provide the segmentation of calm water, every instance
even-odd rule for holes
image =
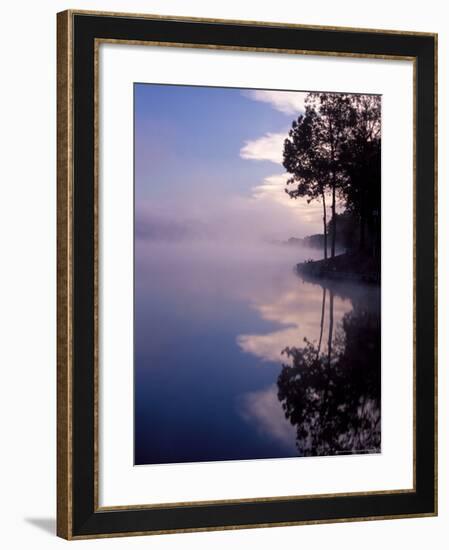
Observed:
[[[373,287],[351,284],[323,284],[303,280],[292,271],[295,263],[317,256],[317,252],[276,245],[252,247],[200,243],[153,243],[149,245],[136,243],[135,316],[135,464],[142,464],[286,457],[353,452],[380,452],[380,291]]]

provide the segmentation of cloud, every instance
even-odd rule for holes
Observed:
[[[242,95],[252,100],[269,104],[276,110],[285,114],[298,116],[305,111],[305,100],[308,93],[304,92],[278,91],[260,90],[245,90]],[[288,128],[283,132],[275,133],[270,131],[258,139],[246,141],[240,152],[241,158],[255,160],[267,160],[278,164],[282,164],[282,160],[283,144],[288,132]]]
[[[252,197],[256,199],[265,199],[274,200],[283,204],[290,205],[297,201],[295,201],[289,198],[289,197],[284,190],[286,186],[287,175],[283,174],[275,174],[265,178],[262,183],[252,188]]]
[[[240,157],[244,159],[257,160],[266,160],[278,164],[282,164],[283,156],[283,147],[284,141],[287,135],[287,130],[286,132],[274,133],[270,132],[259,138],[258,139],[246,141],[244,146],[240,149]]]
[[[285,192],[286,184],[288,178],[288,174],[275,174],[265,178],[262,183],[252,188],[251,195],[253,199],[260,201],[275,203],[288,208],[290,212],[294,211],[305,225],[306,223],[309,227],[309,231],[316,232],[321,231],[322,205],[319,201],[315,201],[308,203],[306,199],[301,197],[293,199]]]
[[[270,104],[275,109],[285,114],[297,116],[305,110],[304,102],[308,92],[277,91],[263,90],[252,90],[250,91],[245,91],[244,95],[253,100]]]

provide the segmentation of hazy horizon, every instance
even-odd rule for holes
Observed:
[[[304,93],[144,84],[135,84],[135,205],[136,235],[138,239],[159,240],[189,237],[216,239],[220,241],[259,240],[263,241],[286,240],[291,237],[302,237],[322,231],[322,206],[318,203],[307,204],[306,199],[292,200],[284,191],[288,177],[282,165],[282,145],[292,121],[303,111]]]

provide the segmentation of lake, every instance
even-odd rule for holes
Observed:
[[[380,290],[374,286],[304,280],[293,270],[297,262],[321,258],[321,251],[278,244],[254,244],[199,241],[195,242],[137,242],[135,256],[135,464],[151,464],[227,460],[237,460],[380,451]]]

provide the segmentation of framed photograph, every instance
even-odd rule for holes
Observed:
[[[76,11],[58,13],[58,535],[72,539],[430,516],[437,515],[436,346],[436,34]]]

